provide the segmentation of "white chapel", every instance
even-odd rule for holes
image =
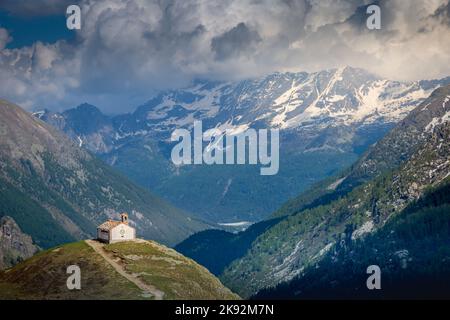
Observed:
[[[134,227],[129,226],[128,219],[128,213],[120,213],[120,221],[113,220],[109,220],[103,223],[97,227],[97,239],[102,242],[111,243],[123,241],[134,240],[136,237],[136,231]]]

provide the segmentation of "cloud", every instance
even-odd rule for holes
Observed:
[[[3,28],[0,28],[0,50],[2,50],[4,49],[6,45],[11,39],[7,30]]]
[[[41,106],[56,109],[64,109],[85,101],[96,104],[106,112],[121,112],[131,109],[150,98],[156,91],[185,86],[197,78],[216,80],[233,80],[259,76],[276,71],[315,71],[345,65],[360,67],[390,79],[411,80],[443,77],[450,74],[449,0],[379,0],[382,17],[382,30],[370,30],[366,28],[366,6],[373,2],[368,0],[286,0],[275,2],[271,0],[224,0],[220,1],[188,0],[79,0],[82,11],[82,28],[73,42],[59,41],[53,44],[36,43],[32,46],[18,49],[5,49],[9,35],[0,28],[0,95],[29,107]],[[29,5],[35,1],[13,1],[5,0],[0,7],[13,13],[41,15],[61,11],[60,2],[49,0],[39,1],[41,6]]]
[[[242,22],[237,25],[228,31],[218,36],[212,38],[211,43],[211,48],[214,53],[217,60],[224,60],[236,56],[251,52],[251,50],[261,39],[258,32],[249,29],[245,23]]]

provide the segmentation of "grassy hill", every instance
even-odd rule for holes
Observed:
[[[42,252],[9,269],[0,272],[0,299],[153,299],[154,297],[118,272],[107,260],[85,241],[81,241],[53,248]],[[151,241],[138,240],[107,245],[99,245],[103,253],[117,264],[129,277],[133,277],[145,285],[152,286],[163,293],[163,299],[236,299],[240,298],[222,285],[219,280],[212,275],[203,267],[173,250]],[[66,284],[68,276],[65,269],[70,265],[79,265],[81,272],[81,290],[68,290]]]

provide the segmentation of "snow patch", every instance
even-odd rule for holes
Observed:
[[[441,117],[437,117],[433,118],[430,122],[425,128],[425,132],[431,132],[436,126],[441,124],[450,120],[450,111],[448,111]]]
[[[224,223],[219,223],[217,224],[221,226],[232,227],[239,227],[251,225],[252,223],[248,221],[239,221],[241,222]]]
[[[33,112],[32,115],[40,119],[42,118],[42,116],[47,112],[43,111],[35,111],[37,112]]]
[[[332,183],[327,187],[327,190],[334,190],[344,181],[346,177],[339,179]]]
[[[446,96],[446,97],[443,102],[442,107],[445,109],[447,102],[449,102],[450,100],[450,96]]]

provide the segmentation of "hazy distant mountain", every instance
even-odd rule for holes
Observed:
[[[83,105],[63,113],[39,112],[35,115],[65,131],[80,145],[94,152],[138,183],[152,190],[180,207],[191,211],[202,217],[218,222],[228,222],[244,220],[256,221],[266,216],[284,202],[325,177],[335,174],[352,163],[373,143],[379,140],[391,128],[427,97],[433,89],[450,82],[450,78],[431,81],[401,82],[382,79],[363,70],[348,67],[312,73],[276,73],[260,79],[235,82],[212,82],[198,81],[188,88],[161,93],[132,113],[108,118],[93,106]],[[169,138],[174,128],[192,128],[194,119],[203,121],[204,129],[213,128],[241,130],[248,128],[281,128],[280,172],[275,176],[265,177],[259,176],[259,168],[254,166],[192,166],[174,167],[169,158],[172,145]]]
[[[206,225],[194,219],[133,183],[69,139],[62,133],[18,107],[4,100],[0,100],[0,216],[11,216],[23,232],[31,236],[39,247],[46,248],[62,243],[93,236],[97,225],[109,218],[116,218],[117,213],[125,211],[130,214],[131,223],[136,226],[139,236],[173,245],[196,231],[204,229]],[[90,131],[90,127],[83,127],[82,121],[77,122],[75,117],[71,117],[71,125]]]

